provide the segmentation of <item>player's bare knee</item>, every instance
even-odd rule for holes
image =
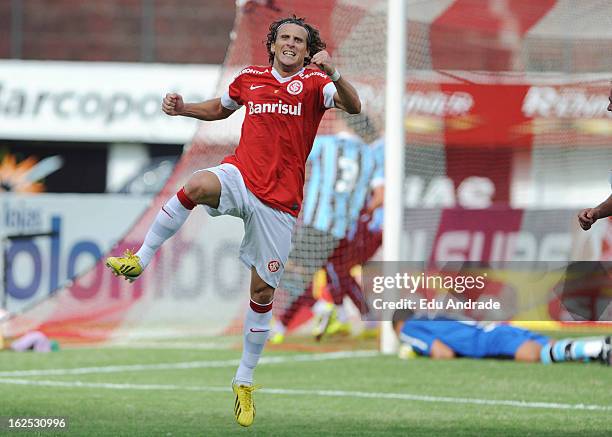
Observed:
[[[197,204],[203,204],[218,208],[221,187],[220,183],[216,175],[209,171],[199,171],[192,174],[184,187],[185,194],[191,201]]]
[[[273,301],[274,293],[274,288],[273,288],[267,284],[260,284],[253,287],[251,291],[251,299],[255,302],[259,304],[264,305],[268,304]]]
[[[451,351],[432,351],[430,357],[435,360],[446,360],[455,358],[455,354]]]
[[[514,357],[516,361],[536,363],[541,361],[541,351],[542,347],[539,343],[531,341],[527,341],[520,346],[517,350]]]
[[[193,202],[198,204],[203,203],[202,200],[206,195],[206,186],[202,182],[202,178],[196,173],[192,175],[184,186],[184,191],[187,197]]]
[[[540,362],[540,354],[537,354],[529,352],[527,353],[517,354],[515,355],[515,359],[516,361],[533,363]]]

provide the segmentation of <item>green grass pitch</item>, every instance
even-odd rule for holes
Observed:
[[[63,349],[55,353],[45,354],[0,352],[0,416],[65,416],[69,418],[69,432],[15,432],[3,429],[1,435],[156,436],[227,435],[231,433],[247,435],[518,435],[523,436],[612,435],[612,369],[598,364],[564,364],[548,366],[489,360],[460,360],[436,362],[423,358],[405,361],[377,354],[372,343],[351,343],[345,352],[333,353],[342,343],[324,343],[319,352],[314,344],[307,342],[300,352],[268,348],[264,362],[257,369],[256,382],[264,387],[255,393],[257,416],[253,426],[245,430],[235,423],[232,412],[233,396],[229,387],[240,353],[236,346],[209,349],[210,339],[192,339],[180,342],[165,342],[129,347]]]

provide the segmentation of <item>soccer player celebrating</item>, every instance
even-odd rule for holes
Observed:
[[[162,106],[164,113],[173,116],[181,115],[208,121],[225,119],[244,104],[246,111],[239,143],[233,155],[227,156],[219,166],[197,171],[189,178],[183,188],[164,205],[151,226],[140,249],[134,254],[128,252],[122,257],[109,257],[106,264],[115,274],[131,281],[140,276],[162,244],[179,229],[195,206],[204,205],[210,215],[232,215],[244,219],[245,233],[240,250],[240,258],[251,271],[250,302],[244,325],[244,343],[242,357],[232,385],[235,396],[234,412],[237,422],[243,426],[251,426],[256,410],[252,398],[254,371],[268,337],[274,291],[280,281],[289,252],[292,232],[301,207],[305,174],[305,163],[312,146],[321,118],[326,110],[334,107],[350,113],[360,113],[361,105],[357,91],[335,68],[317,29],[301,19],[294,16],[273,22],[270,26],[266,44],[271,66],[249,66],[239,73],[221,97],[199,103],[184,103],[180,95],[172,93],[165,96]],[[311,63],[319,69],[304,69]]]

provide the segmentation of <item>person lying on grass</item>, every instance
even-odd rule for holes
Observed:
[[[528,330],[502,323],[480,322],[465,320],[458,320],[443,316],[430,318],[425,315],[419,315],[409,310],[396,310],[393,316],[393,327],[402,345],[401,355],[408,357],[412,355],[419,355],[437,359],[451,359],[460,357],[512,359],[525,362],[557,363],[567,361],[598,361],[609,366],[611,365],[611,336],[599,338],[583,338],[555,340]]]

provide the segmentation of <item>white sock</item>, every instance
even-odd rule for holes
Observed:
[[[327,312],[329,312],[330,305],[326,300],[322,299],[318,299],[313,306],[312,310],[315,315],[320,316]]]
[[[595,358],[599,356],[604,346],[604,340],[593,340],[589,339],[584,341],[584,354],[589,357]]]
[[[286,329],[288,329],[279,321],[281,320],[275,320],[274,325],[274,332],[280,334],[284,335],[286,333]]]
[[[175,234],[184,223],[195,205],[186,197],[182,188],[178,193],[168,200],[168,202],[162,207],[148,231],[141,247],[135,254],[139,256],[142,267],[146,268],[153,258],[157,251],[165,241]]]
[[[378,328],[378,321],[377,321],[368,320],[364,321],[364,329],[374,329]]]
[[[336,307],[337,309],[337,317],[338,321],[342,323],[346,323],[348,321],[348,317],[345,309],[343,305],[341,304]]]
[[[253,374],[267,340],[270,329],[270,324],[272,317],[272,303],[265,305],[256,304],[252,299],[246,315],[244,326],[244,340],[242,357],[234,379],[234,383],[245,385],[253,385]]]

